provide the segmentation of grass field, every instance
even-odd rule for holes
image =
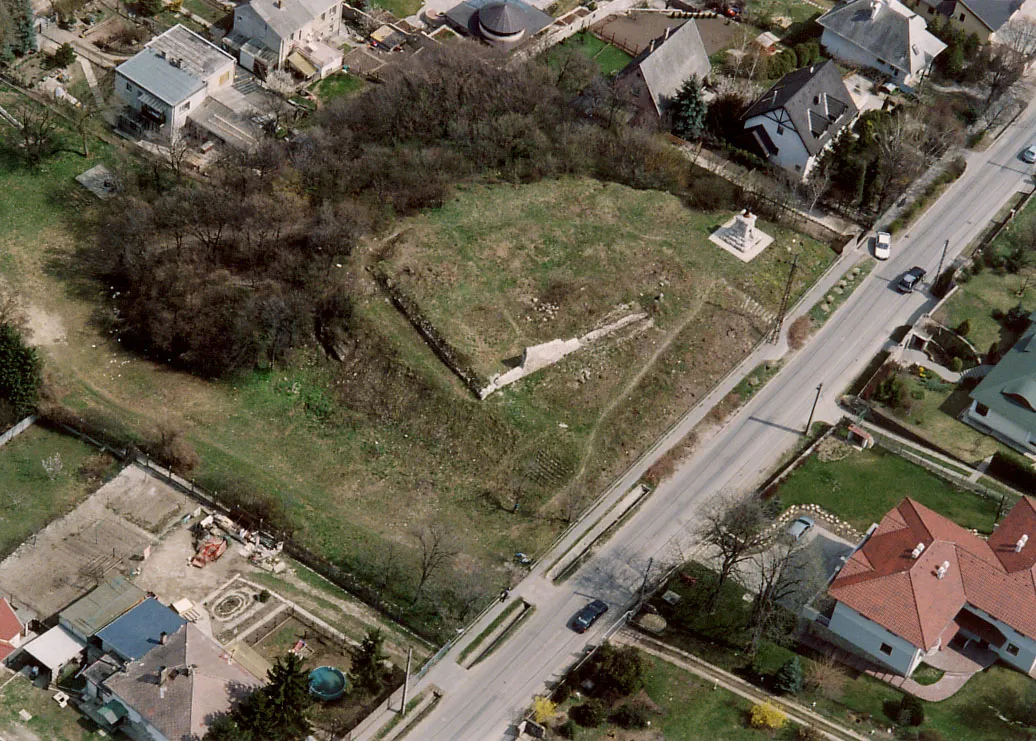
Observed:
[[[583,31],[570,37],[555,47],[548,55],[548,64],[559,49],[574,48],[597,64],[602,74],[606,77],[616,74],[628,65],[633,58],[624,51],[596,37],[589,31]]]
[[[215,23],[219,21],[227,15],[227,11],[210,4],[202,0],[183,0],[183,8],[211,23]]]
[[[599,312],[624,299],[650,310],[654,325],[635,335],[617,337],[479,403],[440,362],[406,320],[367,281],[357,289],[354,339],[363,362],[336,363],[313,351],[301,351],[285,366],[213,383],[171,370],[127,351],[100,330],[95,314],[108,298],[105,288],[84,283],[75,260],[81,215],[89,214],[93,201],[71,178],[89,167],[116,157],[111,145],[97,143],[89,160],[65,151],[34,172],[0,156],[0,272],[27,300],[54,393],[70,409],[131,440],[151,435],[159,418],[181,426],[203,460],[196,480],[222,497],[231,486],[273,495],[284,505],[299,540],[405,605],[410,603],[418,530],[430,522],[445,524],[455,556],[436,580],[423,609],[446,609],[455,621],[508,578],[505,562],[516,550],[534,554],[546,546],[573,515],[756,342],[767,322],[745,309],[747,297],[772,312],[784,285],[772,264],[799,236],[773,227],[779,241],[748,268],[704,241],[709,228],[729,216],[690,213],[669,195],[580,181],[471,188],[445,207],[409,222],[399,253],[419,247],[414,240],[423,233],[445,252],[436,270],[459,270],[478,301],[456,292],[457,315],[476,316],[485,307],[491,319],[471,326],[495,346],[485,356],[499,362],[530,338],[588,330],[599,316],[580,308],[585,296]],[[564,309],[553,322],[506,337],[489,331],[504,309],[551,286]],[[807,240],[802,247],[797,293],[835,257],[827,248]],[[479,218],[497,230],[488,237],[495,255],[510,250],[515,262],[451,261],[449,250],[484,251]],[[363,277],[374,249],[358,249],[347,271]],[[12,110],[18,96],[0,91],[0,105]],[[600,261],[602,280],[595,280],[590,260]],[[561,299],[568,279],[576,282],[567,302]],[[530,276],[506,278],[512,267]],[[453,631],[438,622],[429,631]],[[621,274],[620,286],[604,287]],[[484,303],[497,288],[505,293]]]
[[[862,532],[908,496],[966,528],[973,528],[985,534],[992,532],[997,510],[997,503],[954,487],[926,470],[878,447],[865,451],[854,451],[847,457],[837,461],[825,462],[814,456],[788,477],[778,491],[781,504],[786,507],[796,504],[817,504],[845,520]]]
[[[362,78],[346,73],[339,73],[330,76],[314,84],[312,90],[320,99],[323,103],[327,103],[336,98],[351,95],[361,90],[366,84]]]
[[[994,310],[1005,312],[1020,303],[1029,311],[1036,309],[1036,286],[1032,286],[1036,271],[1031,274],[1026,270],[1019,274],[1000,274],[988,269],[965,282],[936,314],[935,319],[949,327],[955,328],[966,319],[971,328],[967,338],[980,353],[985,353],[995,341],[1003,352],[1012,345],[1019,335],[1007,329],[991,315]],[[1027,280],[1031,285],[1024,297],[1019,297],[1018,292]]]
[[[748,716],[752,703],[727,690],[719,688],[676,666],[648,654],[642,654],[645,668],[645,687],[639,699],[650,707],[651,732],[660,734],[659,738],[687,741],[731,741],[773,739],[792,741],[795,737],[794,723],[775,733],[751,728],[748,723]],[[642,738],[635,735],[617,735],[616,727],[607,723],[596,729],[580,729],[577,738],[581,741],[600,741],[617,738]]]
[[[6,738],[28,741],[35,739],[42,741],[96,741],[110,736],[102,736],[94,723],[88,720],[71,704],[62,710],[53,699],[54,691],[41,690],[35,687],[26,679],[20,677],[7,684],[0,696],[0,730],[4,731]],[[30,721],[23,721],[19,716],[19,710],[26,710],[32,717]]]
[[[372,5],[392,13],[398,19],[403,19],[419,12],[423,4],[423,0],[372,0]]]
[[[74,438],[51,431],[37,425],[30,428],[0,449],[0,505],[2,512],[0,519],[0,555],[7,555],[32,534],[52,520],[68,512],[99,487],[105,478],[116,470],[113,460],[99,455],[97,450]],[[59,455],[63,471],[52,479],[43,468],[42,461]],[[81,474],[84,464],[91,469],[96,467],[99,477]]]

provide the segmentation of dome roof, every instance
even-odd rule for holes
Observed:
[[[478,20],[480,25],[486,30],[498,36],[512,36],[520,34],[526,30],[526,23],[525,14],[513,3],[504,1],[487,4],[479,11]]]

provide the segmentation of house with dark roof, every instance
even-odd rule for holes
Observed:
[[[970,393],[971,403],[963,416],[965,422],[1027,454],[1036,453],[1036,324],[1034,322],[1016,343]],[[1036,322],[1036,312],[1029,319]]]
[[[85,643],[91,639],[100,630],[117,618],[146,599],[146,593],[123,576],[117,576],[98,586],[59,613],[58,618],[59,625]]]
[[[820,41],[830,56],[849,63],[874,69],[888,76],[893,83],[908,90],[912,89],[928,74],[935,59],[947,46],[928,31],[926,20],[897,0],[850,0],[837,6],[816,20],[824,30]]]
[[[188,123],[189,117],[198,112],[213,94],[231,87],[234,79],[236,63],[233,57],[182,25],[177,25],[151,40],[144,49],[115,68],[115,95],[126,107],[120,118],[120,129],[140,136],[151,135],[167,141],[176,138]]]
[[[157,741],[196,741],[204,737],[213,721],[227,713],[263,683],[230,658],[216,642],[190,623],[185,623],[174,632],[163,637],[160,643],[138,660],[123,663],[108,655],[95,660],[79,674],[85,681],[82,709],[112,735],[121,732],[134,739]]]
[[[834,62],[829,60],[821,64],[803,68],[786,75],[757,100],[743,115],[745,133],[763,157],[802,178],[806,177],[820,155],[833,141],[838,134],[856,118],[858,110]]]
[[[459,33],[481,40],[492,46],[505,49],[512,48],[536,34],[554,22],[553,18],[541,10],[520,0],[465,0],[445,13],[445,17],[449,26]]]
[[[161,644],[163,636],[168,636],[188,622],[171,608],[161,603],[152,596],[137,605],[96,633],[95,637],[101,649],[126,661],[139,660],[152,650]]]
[[[1028,674],[1036,670],[1036,542],[1028,543],[1036,533],[1036,499],[1025,497],[1007,514],[987,541],[908,497],[873,526],[833,579],[827,593],[835,602],[826,627],[862,655],[907,677],[922,663],[940,652],[964,652],[984,654],[992,661],[995,657]]]
[[[903,0],[909,7],[928,18],[940,17],[967,34],[974,33],[982,43],[991,40],[997,32],[1013,18],[1023,13],[1024,0]]]
[[[660,124],[666,113],[666,107],[687,80],[694,76],[701,82],[706,81],[712,71],[706,50],[694,19],[688,21],[674,30],[667,25],[664,36],[650,42],[647,48],[619,73],[614,86],[619,94],[637,109],[633,120],[640,124]]]

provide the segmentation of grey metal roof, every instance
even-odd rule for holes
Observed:
[[[176,67],[168,60],[159,56],[154,50],[147,48],[117,67],[116,72],[172,107],[176,106],[193,95],[204,87],[204,83],[184,70]]]
[[[1033,324],[970,394],[971,398],[1015,424],[1036,434],[1036,324]],[[1029,318],[1036,319],[1036,313]]]
[[[1000,29],[1022,5],[1022,0],[958,0],[958,3],[963,5],[973,12],[982,22],[994,32]]]
[[[479,23],[488,30],[500,36],[508,36],[520,33],[526,29],[526,16],[516,4],[505,0],[504,2],[493,2],[483,7],[479,12]]]
[[[60,621],[67,624],[74,632],[86,637],[91,637],[98,631],[146,598],[146,593],[124,577],[118,576],[99,586],[58,614]]]
[[[270,28],[282,39],[288,39],[306,25],[330,9],[332,5],[337,5],[339,0],[251,0],[246,7],[251,9]]]
[[[643,56],[639,62],[640,69],[657,111],[661,115],[669,100],[673,98],[686,80],[693,76],[702,81],[710,75],[711,67],[707,53],[695,22],[690,20],[671,33],[669,37]]]
[[[207,78],[220,69],[235,63],[234,58],[197,34],[181,25],[177,25],[151,40],[146,47],[160,55],[179,64],[180,68],[197,78]]]
[[[881,2],[876,14],[872,14],[872,0],[850,0],[850,2],[837,6],[816,20],[818,24],[869,52],[879,59],[911,75],[923,70],[947,46],[927,31],[925,20],[897,0]]]
[[[520,0],[509,0],[505,3],[501,3],[497,0],[465,0],[447,11],[445,16],[451,25],[477,38],[480,34],[478,26],[481,21],[489,31],[503,35],[510,35],[511,32],[505,33],[495,29],[485,22],[483,14],[491,10],[494,6],[507,5],[507,10],[489,12],[491,20],[496,12],[507,16],[506,23],[513,24],[520,21],[528,36],[534,35],[555,21],[552,17],[540,10]],[[503,18],[497,22],[504,23]]]
[[[834,62],[829,60],[821,64],[799,69],[786,75],[751,106],[743,116],[743,120],[784,108],[808,152],[812,155],[821,151],[835,134],[854,118],[858,111],[848,91]]]

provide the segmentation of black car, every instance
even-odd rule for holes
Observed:
[[[607,604],[600,600],[593,600],[582,609],[574,618],[572,622],[572,626],[575,631],[579,633],[584,633],[595,623],[598,618],[606,613],[609,609]]]
[[[922,267],[914,266],[904,274],[897,285],[898,290],[903,293],[911,293],[917,287],[921,285],[926,275],[926,271]]]

